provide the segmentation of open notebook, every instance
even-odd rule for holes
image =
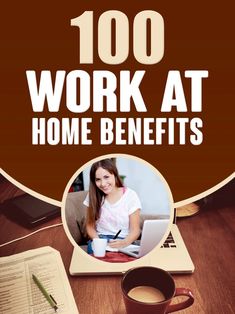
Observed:
[[[78,314],[78,312],[72,292],[64,267],[61,257],[59,252],[50,247],[42,247],[42,248],[26,251],[22,253],[0,258],[0,266],[1,272],[0,279],[0,313],[8,313],[10,314],[17,313],[51,314],[55,312],[32,278],[33,273],[41,282],[46,289],[48,293],[52,295],[57,304],[58,309],[57,312],[61,314]]]

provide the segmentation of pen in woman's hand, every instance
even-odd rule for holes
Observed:
[[[121,229],[120,229],[113,238],[113,240],[116,239],[121,232]]]

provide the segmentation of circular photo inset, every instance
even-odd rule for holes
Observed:
[[[63,212],[63,223],[67,234],[73,245],[79,248],[84,252],[93,257],[102,261],[116,263],[120,263],[134,261],[150,253],[153,249],[161,244],[167,236],[173,219],[173,199],[169,188],[165,180],[156,168],[143,160],[129,155],[115,154],[102,156],[93,160],[85,165],[75,173],[69,182],[64,194],[62,210]]]

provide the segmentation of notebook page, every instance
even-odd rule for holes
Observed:
[[[51,294],[57,303],[58,308],[57,313],[66,314],[78,314],[78,312],[72,292],[62,260],[59,252],[49,247],[43,247],[38,249],[32,250],[6,257],[0,257],[0,313],[3,314],[51,314],[55,312],[35,283],[32,278],[33,273],[41,282],[48,293]]]

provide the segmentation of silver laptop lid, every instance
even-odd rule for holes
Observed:
[[[145,220],[144,222],[141,239],[140,246],[139,257],[141,257],[147,254],[148,253],[157,246],[164,236],[167,230],[169,222],[169,219],[162,219],[158,220]]]

